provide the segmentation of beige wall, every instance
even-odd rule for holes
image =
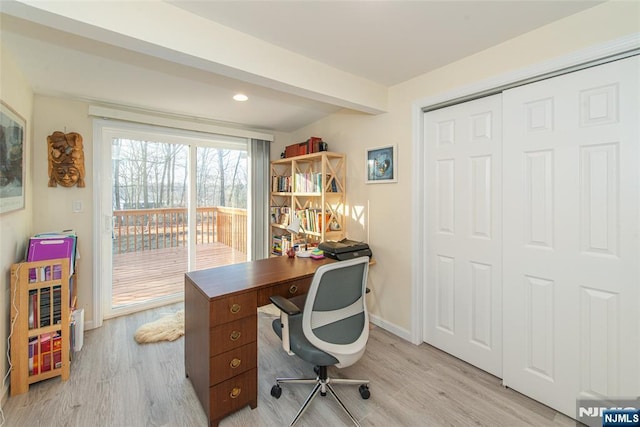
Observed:
[[[9,53],[0,44],[0,99],[26,120],[26,145],[23,149],[23,155],[26,163],[25,182],[25,209],[2,214],[0,218],[0,266],[2,273],[2,292],[0,292],[0,327],[2,332],[0,341],[1,373],[3,379],[8,369],[8,363],[5,355],[10,326],[10,272],[11,264],[21,261],[24,256],[27,240],[32,231],[33,194],[31,158],[33,94],[28,84]],[[0,396],[5,397],[8,385],[3,383],[0,392]]]
[[[609,2],[544,27],[490,49],[390,88],[388,113],[376,116],[368,116],[344,111],[340,112],[293,133],[292,140],[301,142],[311,136],[319,136],[328,141],[331,150],[346,153],[348,158],[348,201],[351,219],[348,225],[348,238],[368,240],[378,262],[370,271],[370,286],[372,291],[369,301],[372,314],[390,329],[408,338],[411,327],[412,287],[412,272],[417,266],[413,264],[411,256],[413,233],[412,228],[412,193],[416,184],[412,174],[413,160],[413,120],[414,104],[421,100],[543,62],[572,52],[631,34],[640,32],[640,2]],[[364,156],[365,148],[397,143],[399,159],[398,184],[364,185]],[[359,214],[364,211],[364,220]]]
[[[92,280],[93,272],[92,228],[93,214],[92,200],[93,196],[93,134],[92,121],[88,116],[88,103],[36,95],[34,99],[33,160],[33,190],[34,200],[33,225],[34,233],[74,229],[78,236],[78,247],[80,258],[77,263],[78,285],[78,307],[85,309],[85,321],[90,328],[93,322],[92,298],[93,298]],[[86,187],[48,187],[48,160],[47,137],[56,131],[69,132],[78,132],[83,138],[86,173],[85,177]],[[83,207],[82,212],[74,213],[71,206],[74,201],[80,201]]]

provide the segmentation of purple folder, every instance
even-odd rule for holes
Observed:
[[[27,256],[27,262],[64,258],[69,259],[70,275],[73,274],[75,247],[76,241],[75,237],[68,237],[44,238],[31,237],[29,241],[29,246]],[[59,268],[54,268],[53,280],[59,279],[61,275]],[[30,280],[36,280],[36,271],[30,272]],[[41,280],[52,280],[48,274],[49,277],[41,278]]]

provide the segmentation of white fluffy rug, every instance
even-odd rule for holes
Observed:
[[[138,328],[134,337],[137,343],[149,343],[161,341],[173,341],[184,335],[185,331],[184,320],[184,310],[180,310],[172,314],[163,317],[155,321],[143,325]]]

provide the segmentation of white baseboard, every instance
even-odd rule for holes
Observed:
[[[412,342],[411,335],[410,331],[403,328],[401,328],[396,325],[386,321],[377,316],[370,314],[369,317],[370,322],[379,327],[386,330],[391,333],[407,341]]]
[[[93,329],[94,329],[98,326],[95,326],[93,321],[86,321],[84,324],[84,331],[90,330]]]

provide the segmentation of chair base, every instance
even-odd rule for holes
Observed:
[[[306,410],[313,399],[317,396],[318,392],[324,397],[329,392],[347,414],[355,425],[361,427],[358,422],[340,399],[333,389],[332,384],[337,384],[360,385],[360,394],[363,399],[368,399],[370,395],[368,388],[369,380],[345,379],[331,379],[327,377],[327,366],[319,366],[315,369],[318,374],[317,378],[313,379],[287,378],[276,378],[276,384],[271,391],[272,396],[279,398],[281,393],[280,385],[285,383],[294,384],[315,384],[315,386],[292,421],[290,427],[294,426]]]

